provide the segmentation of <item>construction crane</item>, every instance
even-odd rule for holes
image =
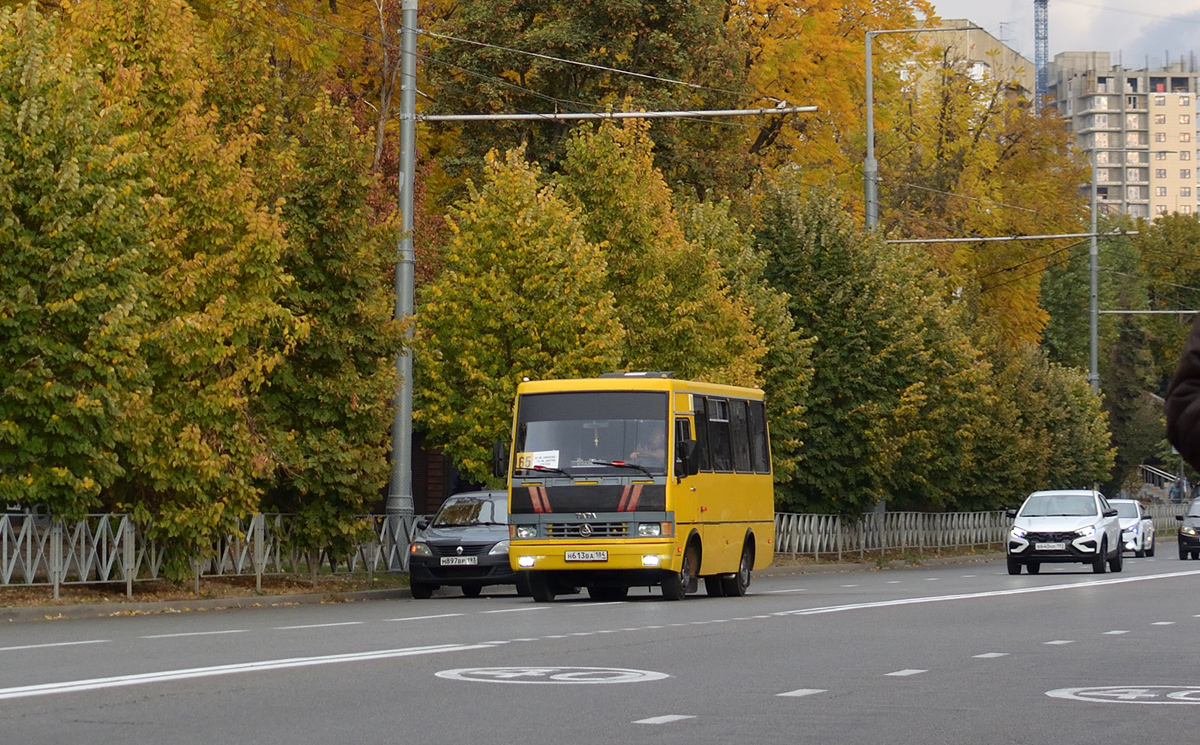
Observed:
[[[1035,18],[1035,110],[1040,111],[1048,91],[1048,0],[1034,0]]]

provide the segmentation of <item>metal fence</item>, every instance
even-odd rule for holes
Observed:
[[[124,583],[130,597],[134,582],[163,579],[165,546],[148,539],[126,514],[91,515],[73,526],[32,514],[0,514],[0,587],[19,585],[53,585],[56,599],[62,585]],[[292,514],[257,515],[241,523],[192,561],[197,584],[202,577],[254,577],[260,591],[263,576],[353,572],[408,571],[408,551],[417,518],[396,516],[364,516],[372,538],[358,544],[346,555],[302,550],[294,536],[297,522]],[[833,515],[777,513],[775,517],[775,553],[842,560],[849,555],[864,559],[868,552],[898,551],[939,552],[943,549],[1001,547],[1011,523],[1003,511],[958,513],[874,512],[855,520]],[[1187,505],[1153,503],[1146,508],[1160,533],[1172,531]]]
[[[1012,522],[1003,511],[990,512],[940,513],[896,512],[867,514],[858,519],[847,519],[840,516],[776,513],[776,554],[805,555],[841,560],[848,554],[864,558],[867,552],[915,550],[920,553],[952,548],[974,548],[1001,545]]]

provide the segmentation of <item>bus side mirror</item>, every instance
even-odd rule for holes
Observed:
[[[500,442],[493,443],[492,466],[493,476],[498,478],[507,476],[509,457],[508,448],[507,444]]]
[[[675,470],[678,477],[689,476],[697,474],[699,470],[699,463],[697,443],[694,439],[681,440],[677,444],[677,449],[676,466]]]

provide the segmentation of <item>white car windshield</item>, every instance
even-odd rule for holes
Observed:
[[[1064,495],[1039,495],[1029,497],[1019,513],[1022,517],[1077,516],[1094,516],[1098,514],[1095,499],[1089,495]]]
[[[1139,517],[1138,505],[1134,503],[1124,502],[1110,502],[1110,504],[1118,510],[1118,516],[1124,518],[1135,518]]]

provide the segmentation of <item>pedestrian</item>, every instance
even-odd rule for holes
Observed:
[[[1192,327],[1176,370],[1168,387],[1165,405],[1168,440],[1186,462],[1200,471],[1200,316],[1198,316]]]

